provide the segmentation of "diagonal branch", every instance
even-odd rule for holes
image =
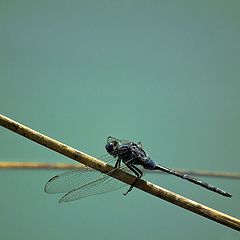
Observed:
[[[0,125],[46,147],[81,163],[85,165],[95,169],[103,173],[106,173],[114,169],[113,167],[87,154],[75,149],[68,146],[58,141],[44,135],[10,119],[0,114]],[[135,185],[135,187],[155,196],[181,207],[200,215],[219,223],[234,229],[240,231],[240,220],[238,219],[218,211],[191,200],[172,192],[151,183],[143,180],[142,179],[138,179]],[[117,170],[115,178],[130,185],[135,179],[135,177],[121,170]]]

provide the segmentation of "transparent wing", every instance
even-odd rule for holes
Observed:
[[[59,203],[64,203],[81,199],[87,197],[100,194],[106,193],[112,191],[114,191],[127,186],[129,184],[127,184],[116,179],[110,176],[111,175],[109,171],[109,175],[104,174],[99,178],[98,178],[91,182],[85,184],[76,189],[74,189],[63,196],[59,201]],[[125,166],[124,166],[120,168],[120,169],[128,173],[132,174],[132,171]],[[143,170],[143,167],[139,166],[140,169]],[[111,172],[111,173],[115,171],[114,168]]]
[[[100,177],[105,175],[95,170],[88,168],[90,169],[85,168],[87,169],[76,169],[64,172],[57,175],[51,178],[46,184],[44,188],[44,191],[51,194],[56,193],[66,193],[74,189],[76,189],[84,185],[89,182],[96,180],[94,179],[102,178]],[[116,159],[115,159],[109,155],[106,156],[101,158],[103,160],[107,163],[111,165],[114,165],[116,161]]]
[[[77,188],[81,185],[82,185],[98,177],[101,173],[100,173],[96,171],[91,171],[91,169],[83,169],[76,169],[68,171],[59,174],[51,178],[46,184],[44,188],[44,192],[52,194],[55,193],[65,193]]]
[[[45,186],[44,191],[47,193],[66,193],[60,200],[59,202],[67,202],[77,200],[86,197],[90,196],[104,193],[116,190],[128,185],[116,179],[111,177],[110,174],[116,170],[114,169],[107,174],[104,174],[95,170],[91,169],[73,169],[75,170],[67,171],[55,176],[49,180]],[[105,162],[111,165],[115,165],[116,160],[108,154],[105,158]],[[128,169],[124,164],[120,169],[131,174],[132,174],[132,171]],[[142,170],[144,169],[139,166]]]
[[[90,196],[106,193],[112,191],[117,190],[126,186],[127,186],[127,184],[120,181],[107,175],[105,175],[100,178],[96,179],[96,180],[81,186],[80,187],[69,192],[62,197],[59,201],[61,203],[73,201],[84,198]]]

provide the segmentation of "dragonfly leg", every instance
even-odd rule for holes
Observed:
[[[133,183],[132,183],[130,187],[125,194],[124,192],[123,195],[126,196],[133,188],[137,180],[142,177],[143,173],[141,170],[134,165],[130,164],[126,164],[127,167],[137,176]]]
[[[122,159],[118,158],[115,164],[115,168],[120,168],[121,162],[121,160]]]

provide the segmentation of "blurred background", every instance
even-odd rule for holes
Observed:
[[[240,172],[240,110],[240,70],[240,30],[239,1],[97,1],[26,1],[0,0],[0,113],[95,157],[105,154],[104,146],[108,135],[141,142],[151,157],[163,165],[173,168],[200,169]],[[1,197],[0,202],[0,239],[7,239],[129,239],[203,239],[239,239],[238,232],[228,228],[135,189],[126,197],[122,196],[122,190],[62,205],[58,204],[59,195],[47,195],[42,191],[47,180],[60,171],[0,170]],[[172,176],[162,175],[152,175],[144,177],[163,187],[211,207],[239,218],[240,189],[238,180],[210,178],[203,179],[231,193],[233,197],[229,199]],[[71,160],[0,127],[0,161],[19,161],[60,162],[73,163]]]

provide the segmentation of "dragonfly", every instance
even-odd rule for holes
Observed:
[[[112,191],[125,187],[128,185],[112,177],[113,173],[116,174],[116,169],[120,169],[128,173],[133,174],[136,176],[135,180],[124,194],[127,195],[133,188],[137,180],[143,176],[145,170],[158,170],[178,177],[191,182],[216,193],[226,197],[232,197],[231,194],[221,189],[203,181],[186,174],[178,172],[173,169],[162,166],[152,159],[143,148],[141,142],[137,143],[126,140],[122,140],[109,136],[105,147],[107,154],[100,159],[105,161],[107,163],[114,166],[113,170],[105,174],[89,168],[71,170],[59,174],[51,178],[46,184],[44,188],[44,191],[51,194],[56,193],[64,193],[63,197],[58,202],[63,203],[73,201],[87,197]]]

